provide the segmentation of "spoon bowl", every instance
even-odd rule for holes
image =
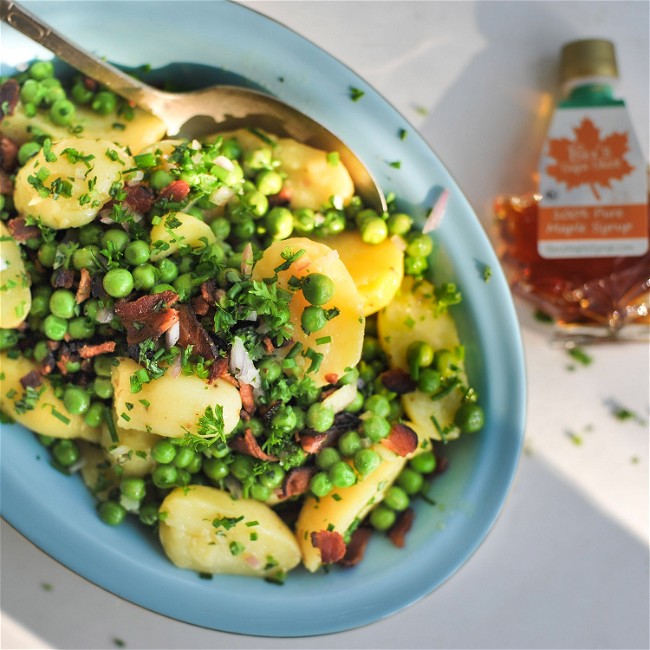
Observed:
[[[336,151],[349,172],[358,195],[370,206],[382,214],[386,209],[386,201],[383,193],[366,167],[350,148],[335,135],[319,123],[291,106],[270,95],[243,87],[219,85],[184,93],[172,93],[158,90],[134,78],[114,66],[82,49],[12,0],[0,0],[0,18],[4,22],[49,50],[62,60],[130,102],[158,117],[166,126],[168,136],[194,138],[243,126],[263,129],[278,136],[289,137],[308,145],[327,151]]]

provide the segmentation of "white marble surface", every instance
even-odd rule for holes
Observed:
[[[298,639],[263,639],[215,632],[172,621],[124,602],[60,567],[3,522],[1,541],[2,648],[276,648],[648,648],[648,485],[649,353],[647,344],[603,345],[589,350],[594,361],[587,367],[572,362],[565,351],[549,346],[547,329],[533,320],[526,304],[519,306],[529,379],[529,412],[525,450],[510,497],[497,524],[480,549],[450,581],[407,610],[367,627],[335,635]],[[488,227],[490,201],[498,192],[531,190],[530,172],[536,162],[541,134],[539,114],[555,87],[554,67],[561,44],[573,38],[603,36],[616,42],[621,73],[620,94],[629,101],[633,122],[648,158],[649,2],[406,2],[282,2],[270,0],[245,3],[303,34],[347,64],[381,92],[418,129],[450,169]],[[615,405],[624,406],[639,417],[621,421],[614,416]]]

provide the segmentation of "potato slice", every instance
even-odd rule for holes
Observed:
[[[309,348],[325,356],[318,371],[308,375],[319,385],[329,383],[324,377],[329,374],[343,375],[347,368],[355,366],[360,359],[364,333],[364,321],[361,297],[350,274],[336,252],[324,244],[305,238],[291,238],[286,240],[275,242],[264,252],[262,257],[255,265],[252,276],[254,280],[274,277],[276,268],[285,261],[281,256],[283,251],[290,250],[294,253],[304,249],[304,254],[287,269],[278,272],[278,283],[280,288],[288,290],[288,282],[293,277],[302,278],[311,273],[324,273],[334,282],[335,291],[331,300],[323,306],[324,309],[339,308],[340,314],[329,321],[321,331],[308,335],[301,329],[301,314],[308,304],[301,291],[295,292],[290,302],[291,320],[294,327],[292,340],[302,343],[304,352]],[[296,361],[303,367],[308,369],[311,362],[299,354]],[[318,344],[316,340],[328,337],[331,341]]]
[[[85,422],[83,415],[70,414],[60,399],[56,396],[48,379],[44,377],[39,387],[35,389],[40,395],[31,409],[25,410],[16,406],[26,394],[20,382],[21,378],[37,368],[36,364],[22,357],[15,359],[10,358],[3,352],[0,356],[0,409],[19,423],[34,432],[58,438],[81,438],[97,443],[101,434],[101,429],[88,426]]]
[[[161,543],[169,559],[178,567],[209,574],[222,573],[270,577],[280,577],[300,563],[300,550],[292,532],[271,508],[260,502],[248,499],[234,499],[229,493],[212,487],[193,485],[186,489],[177,488],[166,497],[161,506],[162,515],[159,531]]]
[[[134,395],[131,391],[130,377],[142,367],[130,358],[119,358],[119,365],[113,367],[112,380],[114,391],[114,410],[115,420],[123,429],[149,432],[162,436],[175,438],[182,437],[188,432],[195,433],[199,432],[200,419],[204,416],[206,409],[219,405],[223,408],[224,434],[229,434],[239,421],[242,405],[239,391],[231,384],[219,378],[211,384],[194,375],[180,375],[176,377],[165,375],[148,383],[142,384],[142,390]]]
[[[52,143],[49,162],[43,149],[28,161],[18,172],[15,184],[14,200],[17,211],[22,215],[36,217],[45,225],[54,229],[75,228],[83,226],[93,220],[105,204],[111,200],[111,189],[115,183],[122,184],[124,180],[123,172],[136,167],[133,158],[126,150],[107,140],[97,140],[77,138],[69,138]]]
[[[155,465],[150,453],[152,448],[162,437],[149,432],[132,429],[126,429],[116,422],[115,429],[118,440],[114,441],[108,427],[103,427],[100,443],[104,451],[105,459],[108,459],[112,467],[119,468],[122,476],[144,477],[151,472]]]
[[[197,248],[217,242],[216,237],[208,224],[193,216],[182,212],[165,214],[159,223],[151,228],[150,235],[154,251],[151,255],[151,261],[157,261],[176,253],[182,245]],[[155,247],[157,242],[162,242],[162,246]]]
[[[363,300],[363,314],[367,316],[375,313],[390,303],[400,286],[403,278],[403,251],[389,239],[375,245],[365,243],[357,231],[347,231],[321,241],[337,251],[342,261],[350,273]]]
[[[388,356],[391,367],[397,367],[408,370],[407,349],[411,342],[420,340],[428,342],[434,350],[447,349],[452,350],[460,344],[455,322],[449,313],[436,315],[433,288],[426,280],[416,284],[412,277],[406,277],[394,300],[378,314],[378,328],[380,344]],[[454,417],[463,397],[462,385],[468,383],[462,364],[458,374],[460,385],[442,398],[434,399],[418,390],[402,396],[402,402],[406,413],[419,429],[433,439],[441,440],[441,433],[432,421],[432,415],[443,430],[453,426]],[[453,439],[459,436],[458,430],[452,428],[447,435],[447,439]]]
[[[160,119],[138,108],[134,109],[133,120],[116,119],[116,115],[101,115],[89,108],[77,106],[73,127],[80,127],[84,138],[100,138],[130,149],[132,153],[137,154],[146,146],[161,139],[166,134],[166,126]],[[70,126],[55,125],[44,112],[29,118],[25,113],[23,104],[19,103],[13,115],[5,117],[2,123],[2,133],[20,145],[33,138],[32,132],[37,130],[46,134],[53,140],[70,138]]]
[[[30,288],[31,280],[25,269],[19,247],[4,223],[0,221],[0,328],[7,329],[15,328],[23,322],[27,316],[31,307],[31,292]]]
[[[308,570],[314,572],[322,565],[320,550],[312,545],[311,533],[328,530],[340,533],[344,538],[368,513],[371,509],[383,499],[387,490],[402,470],[408,458],[399,456],[388,450],[379,443],[372,447],[381,456],[382,461],[375,471],[352,486],[345,488],[335,488],[328,496],[317,498],[308,495],[301,509],[296,525],[296,535],[302,554],[303,563]]]

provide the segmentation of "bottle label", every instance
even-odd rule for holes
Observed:
[[[625,106],[605,107],[561,107],[556,110],[543,150],[539,168],[539,191],[541,195],[538,223],[538,251],[541,257],[550,259],[624,256],[639,256],[648,252],[648,182],[646,165]]]

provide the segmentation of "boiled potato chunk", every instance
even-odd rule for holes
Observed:
[[[195,248],[199,248],[216,242],[216,237],[208,224],[194,216],[181,212],[165,214],[159,223],[151,228],[150,235],[154,251],[151,255],[151,260],[156,261],[174,254],[183,246]],[[156,242],[162,242],[165,246],[156,247]]]
[[[322,565],[320,550],[312,545],[311,533],[328,530],[340,533],[344,538],[354,525],[363,519],[373,507],[383,499],[387,490],[397,477],[407,461],[407,457],[401,457],[388,450],[379,443],[372,447],[381,455],[382,461],[375,471],[350,487],[334,489],[331,493],[318,499],[312,496],[307,497],[301,509],[296,525],[296,535],[302,554],[303,563],[308,570],[314,572]]]
[[[323,242],[338,252],[342,261],[350,273],[364,302],[363,307],[363,314],[367,316],[375,313],[390,303],[400,286],[403,278],[403,251],[389,239],[375,245],[365,243],[357,231],[346,231],[340,234],[323,240]]]
[[[308,303],[300,290],[295,292],[290,303],[291,321],[294,327],[292,337],[294,341],[302,343],[304,352],[309,348],[324,355],[319,371],[308,374],[318,385],[329,383],[324,377],[330,373],[342,376],[347,368],[355,366],[360,359],[364,333],[363,302],[351,276],[335,251],[324,244],[305,238],[291,238],[276,242],[264,251],[262,258],[255,265],[252,276],[254,280],[274,277],[276,268],[285,261],[280,255],[287,249],[295,253],[304,249],[304,254],[287,269],[278,273],[278,284],[281,289],[288,290],[288,282],[293,277],[302,278],[311,273],[321,273],[326,275],[334,282],[335,292],[330,301],[323,305],[324,309],[339,308],[340,314],[332,319],[319,331],[308,335],[301,329],[301,315]],[[307,370],[311,362],[299,353],[295,360]],[[331,341],[318,344],[317,339],[331,337]]]
[[[99,440],[101,432],[99,428],[90,427],[85,423],[83,415],[70,414],[60,399],[56,396],[48,379],[44,377],[40,386],[34,390],[41,392],[32,409],[24,410],[16,407],[25,394],[20,379],[38,367],[26,358],[11,359],[4,352],[0,357],[0,410],[12,417],[15,421],[36,433],[59,438],[81,438],[95,442]]]
[[[123,429],[149,432],[162,436],[175,438],[182,437],[188,432],[197,433],[200,427],[200,420],[208,408],[213,409],[218,404],[223,408],[224,432],[225,436],[233,430],[238,422],[242,405],[239,391],[231,384],[219,378],[211,384],[195,375],[180,375],[176,377],[165,375],[148,383],[142,384],[142,390],[134,395],[131,391],[130,378],[141,366],[131,359],[119,358],[119,365],[113,367],[112,380],[114,391],[114,413],[115,421]]]
[[[53,143],[51,147],[52,161],[46,160],[46,152],[42,150],[28,161],[18,172],[15,184],[14,200],[16,208],[21,215],[38,218],[44,225],[54,229],[75,228],[85,225],[94,219],[105,204],[111,200],[111,189],[114,183],[122,184],[125,180],[124,172],[135,167],[134,159],[126,150],[107,140],[97,140],[82,138],[68,138]]]
[[[101,501],[108,499],[111,491],[119,486],[120,479],[115,473],[113,464],[107,463],[106,456],[104,450],[98,445],[79,440],[78,444],[81,454],[82,463],[80,471],[84,482],[93,495]]]
[[[139,108],[134,108],[133,119],[129,120],[117,119],[115,114],[101,115],[89,108],[77,106],[73,127],[80,127],[84,138],[98,138],[105,139],[130,149],[132,153],[137,154],[146,146],[161,139],[166,134],[166,126],[160,119]],[[6,116],[2,122],[2,133],[20,145],[31,139],[33,131],[43,132],[53,140],[70,138],[70,126],[61,126],[54,124],[46,113],[38,113],[33,117],[28,117],[25,113],[23,105],[19,103],[13,115]]]
[[[100,441],[106,457],[114,468],[120,468],[121,475],[127,477],[143,477],[150,473],[156,464],[150,454],[152,447],[162,438],[154,434],[133,429],[126,429],[117,421],[114,427],[118,440],[113,440],[108,427],[104,427]]]
[[[19,248],[5,224],[0,221],[0,328],[7,329],[15,328],[23,322],[27,316],[31,307],[30,278],[26,271]]]
[[[426,341],[436,350],[445,349],[454,350],[460,343],[455,323],[451,315],[447,313],[436,315],[433,288],[429,282],[423,281],[416,284],[412,277],[404,278],[402,286],[394,300],[379,313],[377,322],[380,343],[388,356],[391,367],[398,367],[408,371],[407,348],[414,341]],[[463,399],[462,385],[468,382],[461,363],[458,375],[460,381],[459,386],[443,397],[435,400],[418,390],[401,396],[406,415],[418,426],[420,431],[426,431],[431,438],[441,440],[441,433],[430,418],[434,417],[442,429],[450,428],[447,439],[458,438],[459,432],[453,426],[454,416]]]
[[[177,488],[166,497],[161,506],[160,540],[169,559],[178,567],[209,574],[222,573],[267,577],[278,576],[291,570],[300,562],[300,550],[292,532],[271,508],[260,502],[248,499],[235,499],[227,492],[212,487],[193,485],[187,489]]]

